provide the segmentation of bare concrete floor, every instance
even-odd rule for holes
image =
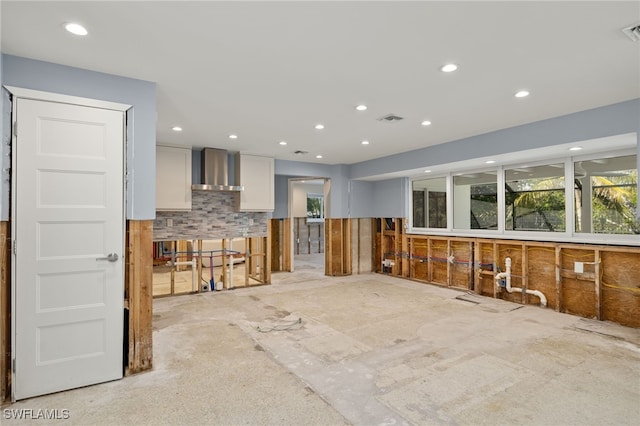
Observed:
[[[531,306],[523,306],[452,290],[373,274],[336,278],[323,277],[321,265],[311,259],[296,259],[297,272],[273,274],[273,285],[154,300],[154,370],[122,380],[28,400],[2,407],[6,409],[68,409],[70,419],[46,422],[11,420],[3,411],[2,424],[84,424],[337,425],[447,424],[640,425],[640,330],[581,318]]]

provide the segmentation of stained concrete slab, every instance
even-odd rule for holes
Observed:
[[[323,277],[321,265],[310,261],[298,272],[273,274],[274,285],[154,300],[154,370],[122,380],[19,402],[4,408],[67,408],[72,417],[56,424],[129,424],[394,425],[482,424],[579,425],[640,425],[640,331],[611,323],[584,319],[533,306],[526,306],[466,294],[460,291],[373,274],[336,278]],[[3,424],[35,424],[3,418]]]

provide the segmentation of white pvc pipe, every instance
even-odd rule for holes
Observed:
[[[198,287],[199,283],[197,271],[197,260],[196,256],[193,256],[191,261],[192,265],[192,292],[200,292],[199,288]]]
[[[170,262],[167,263],[173,266],[184,266],[188,265],[192,267],[192,291],[197,293],[198,289],[197,264],[196,257],[194,256],[191,261],[182,261],[170,263]]]
[[[506,279],[506,287],[507,292],[512,293],[513,291],[522,292],[524,289],[520,288],[511,287],[511,258],[507,257],[505,260],[506,266],[506,272],[496,274],[495,278],[497,286],[501,286],[500,285],[499,281],[504,278]],[[528,289],[524,290],[526,294],[530,294],[539,297],[541,306],[547,307],[547,300],[544,294],[537,290],[531,290]]]

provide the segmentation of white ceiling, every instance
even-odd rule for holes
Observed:
[[[411,2],[222,2],[206,1],[16,2],[1,1],[3,53],[157,82],[157,142],[161,144],[222,148],[284,159],[332,164],[349,164],[530,122],[640,97],[640,43],[627,39],[620,29],[640,22],[640,2],[550,2],[415,1]],[[74,20],[86,26],[90,34],[82,39],[65,32],[61,24]],[[438,68],[449,61],[459,64],[459,71],[444,75]],[[391,112],[406,119],[389,124],[376,119]],[[521,88],[531,91],[529,98],[517,99],[512,95]],[[353,108],[363,102],[370,108],[362,113]],[[185,128],[180,134],[170,130],[175,124]],[[429,128],[419,125],[425,118],[434,123]],[[313,128],[317,122],[327,126],[320,132]],[[305,156],[293,155],[294,150],[309,151]],[[235,141],[227,138],[231,132],[240,135]]]

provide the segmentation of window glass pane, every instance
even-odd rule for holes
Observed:
[[[324,221],[324,194],[307,193],[307,221]]]
[[[559,163],[549,165],[508,169],[505,173],[505,230],[563,232],[566,228],[565,214],[565,193],[564,164]]]
[[[574,162],[574,179],[575,231],[579,233],[631,234],[640,234],[640,225],[636,219],[637,207],[638,176],[636,155]]]
[[[454,206],[454,228],[459,229],[497,229],[497,171],[477,173],[454,176],[453,202]]]
[[[436,228],[447,228],[447,215],[446,206],[447,202],[446,187],[446,177],[441,178],[414,180],[412,184],[412,199],[413,227]]]

